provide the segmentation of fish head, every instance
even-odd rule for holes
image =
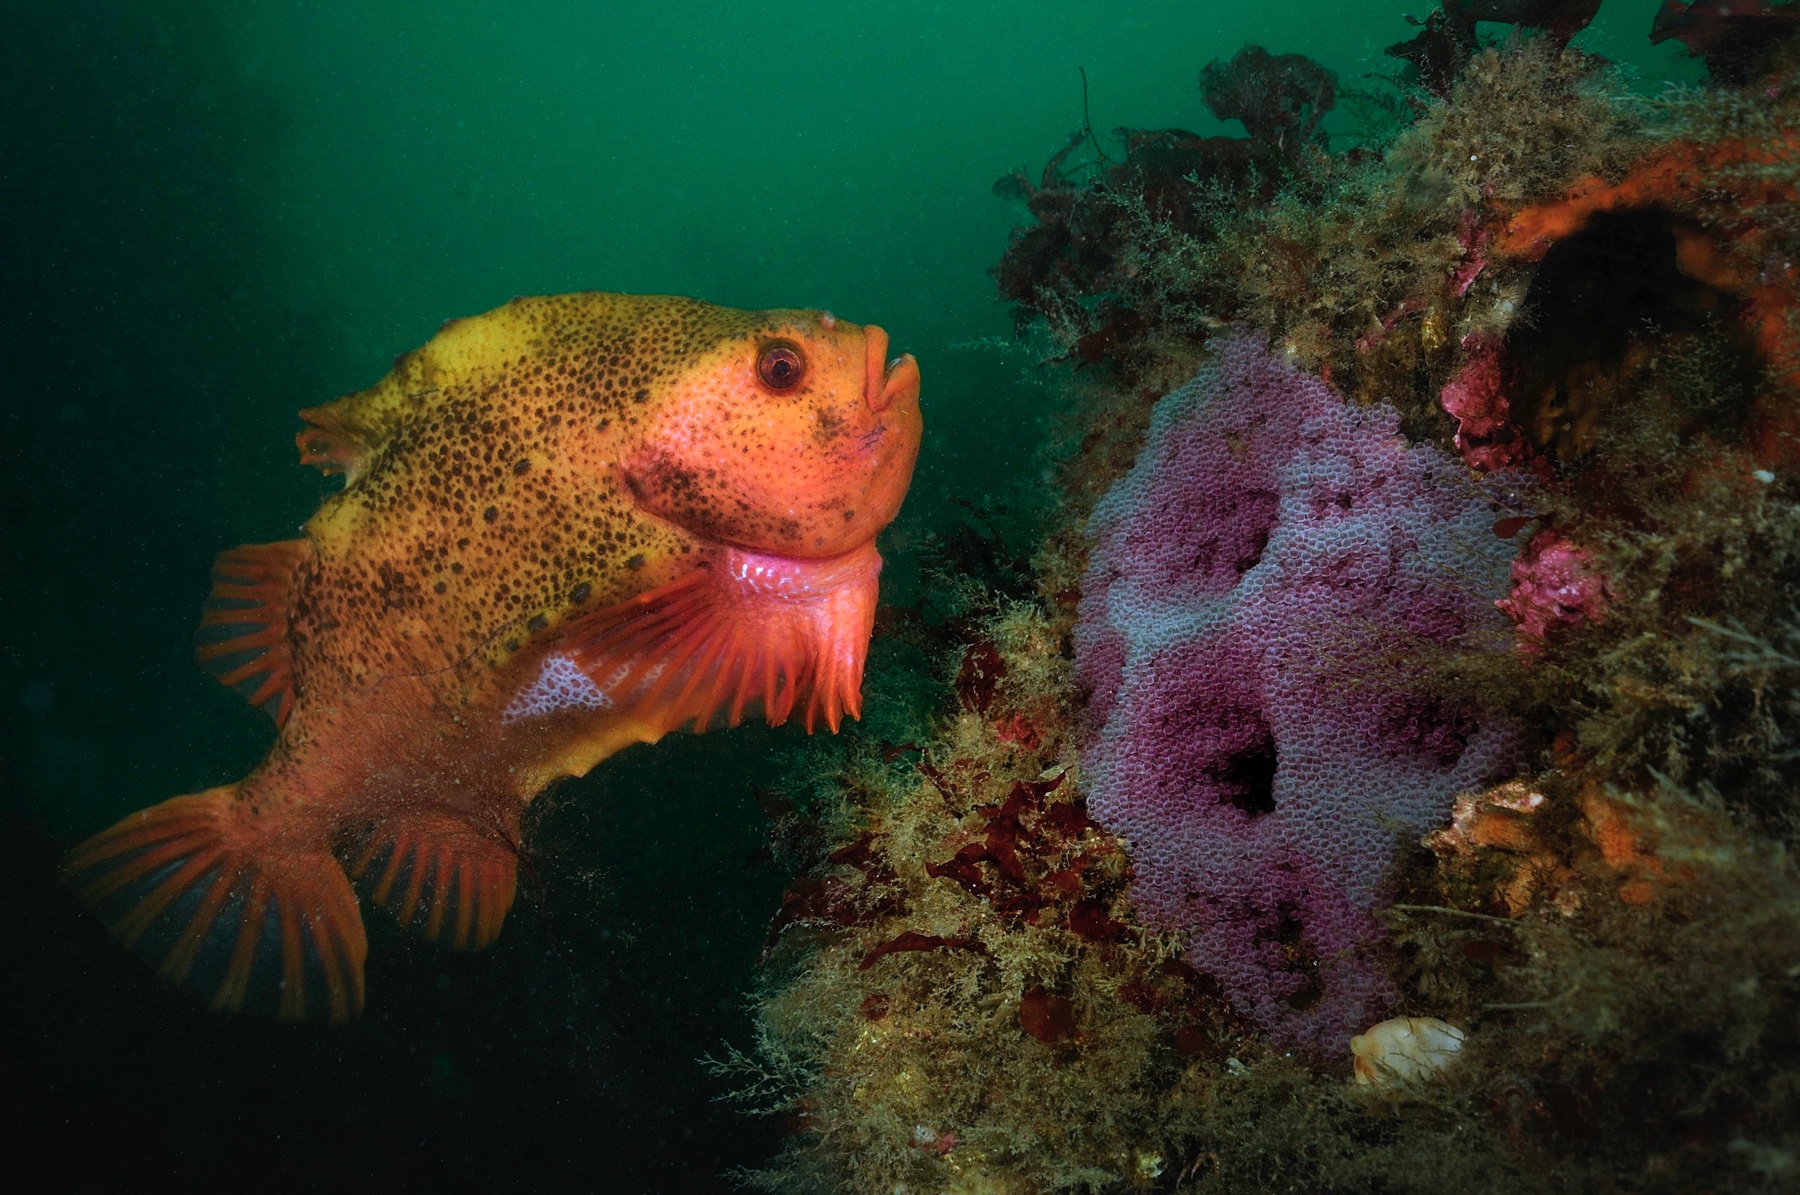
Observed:
[[[910,354],[888,359],[889,337],[879,326],[853,324],[816,311],[759,312],[748,330],[735,332],[696,355],[689,365],[659,389],[620,460],[622,478],[639,508],[707,539],[765,553],[807,558],[835,557],[868,543],[896,516],[910,483],[922,435],[919,368]]]

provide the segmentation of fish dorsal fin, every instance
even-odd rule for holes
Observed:
[[[396,357],[392,371],[373,387],[297,413],[307,426],[295,436],[301,464],[314,466],[326,475],[343,474],[348,487],[358,482],[404,420],[407,412],[440,392],[440,388],[427,378],[436,373],[430,353],[433,341],[422,349]]]
[[[502,714],[505,721],[518,721],[570,710],[610,711],[644,728],[650,737],[689,725],[702,731],[717,723],[739,725],[746,711],[759,706],[770,725],[780,725],[797,711],[809,731],[820,721],[835,731],[844,715],[859,716],[863,667],[874,619],[881,559],[871,543],[836,559],[812,561],[726,549],[683,578],[567,624],[533,679],[523,686]]]
[[[284,723],[295,702],[288,623],[291,604],[291,584],[296,568],[311,548],[309,540],[301,539],[258,545],[244,545],[220,554],[212,566],[212,585],[195,638],[197,660],[214,677],[269,714],[278,726]]]
[[[381,440],[386,438],[369,435],[373,429],[356,429],[347,417],[349,413],[341,409],[348,400],[299,411],[299,418],[308,425],[295,436],[301,464],[317,467],[324,475],[344,474],[348,484],[354,484],[365,472]]]

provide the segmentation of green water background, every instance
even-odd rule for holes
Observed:
[[[780,787],[770,757],[788,731],[751,730],[636,749],[564,791],[540,830],[551,887],[527,895],[498,947],[478,958],[446,957],[376,933],[368,1024],[333,1037],[208,1019],[92,945],[46,879],[51,850],[143,805],[239,777],[268,747],[268,724],[193,666],[189,643],[212,554],[232,544],[286,538],[334,485],[294,466],[294,411],[369,384],[443,322],[527,294],[583,289],[678,293],[738,306],[818,306],[883,326],[924,368],[927,438],[914,496],[884,546],[902,591],[920,539],[956,516],[950,498],[1017,505],[1042,469],[1036,451],[1055,394],[1024,353],[1002,347],[1012,326],[987,273],[1023,212],[989,193],[1009,168],[1036,170],[1081,121],[1081,68],[1086,68],[1093,125],[1226,132],[1200,104],[1197,71],[1248,41],[1315,57],[1349,86],[1394,66],[1379,50],[1411,33],[1400,3],[681,4],[677,3],[6,3],[0,67],[0,807],[28,856],[4,891],[16,924],[46,925],[7,972],[7,1053],[20,1102],[75,1100],[71,1125],[148,1117],[146,1148],[170,1167],[201,1167],[222,1150],[253,1174],[296,1163],[328,1125],[499,1188],[553,1159],[564,1179],[617,1167],[619,1189],[713,1185],[722,1166],[766,1154],[774,1127],[719,1110],[694,1055],[749,1030],[740,1002],[785,876],[751,858],[767,829],[750,787]],[[1646,93],[1699,72],[1674,43],[1653,49],[1644,40],[1658,0],[1608,0],[1582,43],[1625,64]],[[534,1143],[511,1152],[482,1140],[488,1124]],[[283,1090],[308,1093],[282,1144]]]

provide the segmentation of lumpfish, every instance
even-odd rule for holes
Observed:
[[[349,1020],[362,1010],[367,942],[352,877],[403,923],[447,947],[478,950],[495,940],[514,895],[523,807],[557,777],[581,775],[610,754],[677,729],[734,725],[755,709],[774,725],[797,714],[809,730],[857,714],[881,563],[874,537],[899,511],[920,446],[919,369],[910,354],[889,362],[887,333],[807,310],[736,311],[682,298],[587,293],[515,300],[482,316],[452,321],[372,388],[302,413],[301,461],[347,478],[293,540],[236,548],[218,557],[196,641],[200,663],[273,717],[279,734],[266,760],[241,782],[173,799],[132,815],[71,851],[62,875],[124,942],[218,1009],[260,1009],[286,1020]]]

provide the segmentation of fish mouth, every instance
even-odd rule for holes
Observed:
[[[889,335],[877,325],[866,325],[866,402],[872,412],[879,414],[898,402],[916,404],[919,396],[920,374],[916,360],[909,352],[891,360],[886,359],[889,343]]]

